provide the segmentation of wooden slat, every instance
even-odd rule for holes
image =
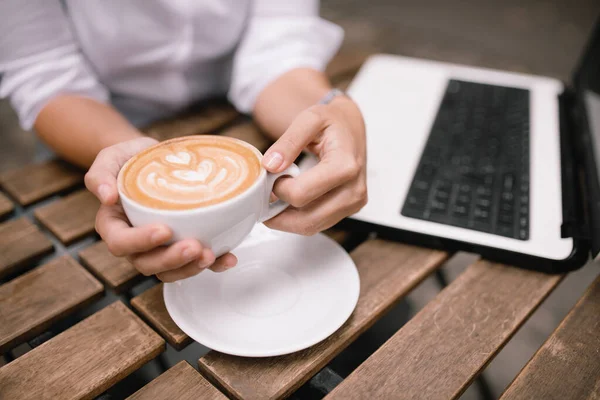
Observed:
[[[176,137],[191,135],[209,134],[222,127],[236,119],[240,114],[228,103],[220,102],[218,103],[208,104],[200,110],[175,117],[154,123],[144,130],[148,135],[159,140],[165,140]]]
[[[132,307],[164,337],[168,343],[178,350],[182,349],[191,343],[192,339],[179,328],[171,318],[166,308],[163,297],[163,284],[158,284],[132,299],[131,302]]]
[[[392,398],[397,399],[446,399],[457,398],[556,286],[563,277],[527,271],[484,261],[479,261],[471,266],[444,290],[336,388],[327,398],[332,399]]]
[[[120,301],[110,305],[0,369],[0,399],[92,399],[164,351],[164,341]]]
[[[578,399],[585,400],[600,399],[600,275],[540,349],[528,363],[503,395],[501,400],[522,399],[543,399],[547,400]]]
[[[31,271],[5,284],[0,287],[0,355],[15,346],[38,335],[59,319],[101,297],[103,290],[103,285],[67,254]]]
[[[226,400],[227,398],[198,373],[191,365],[184,361],[180,362],[158,377],[128,398],[128,400],[169,400],[173,399],[182,400],[194,400],[198,399],[207,400]]]
[[[413,288],[417,285],[447,259],[446,253],[378,240],[370,240],[359,246],[351,255],[357,266],[360,276],[360,296],[356,309],[346,324],[326,340],[306,350],[285,356],[269,358],[242,358],[215,352],[211,352],[199,360],[199,368],[207,377],[230,396],[239,399],[277,399],[286,397],[305,382],[345,348],[359,335],[371,326]]]
[[[26,217],[21,218],[4,222],[0,224],[0,278],[12,273],[21,267],[48,253],[52,252],[53,246],[50,240],[31,222]]]
[[[12,212],[14,209],[14,204],[2,193],[0,193],[0,218],[1,218]]]
[[[163,297],[163,285],[159,284],[145,291],[131,300],[132,307],[149,323],[166,339],[169,344],[178,350],[182,349],[191,343],[192,339],[179,328],[171,318],[166,308]],[[330,231],[324,232],[336,240],[344,240],[348,235],[338,230],[328,230]]]
[[[351,233],[347,231],[335,228],[331,228],[326,231],[322,232],[340,244],[344,244],[344,243],[351,235]]]
[[[64,243],[68,244],[82,237],[94,232],[95,218],[97,212],[100,204],[96,197],[85,188],[57,201],[37,209],[34,212],[35,217],[48,229]]]
[[[30,165],[14,170],[6,172],[0,175],[0,185],[14,198],[22,205],[27,205],[44,198],[75,186],[83,182],[83,173],[79,170],[60,160],[52,160],[44,163]]]
[[[104,241],[100,241],[86,248],[79,253],[82,263],[111,288],[118,293],[130,287],[137,282],[143,277],[126,258],[116,257],[110,253]]]

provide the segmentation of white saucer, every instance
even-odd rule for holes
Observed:
[[[178,282],[164,285],[164,297],[167,310],[174,321],[185,333],[198,342],[217,351],[238,356],[259,357],[282,355],[302,350],[323,340],[336,331],[352,314],[359,296],[359,275],[351,258],[336,242],[322,234],[306,237],[271,230],[258,224],[247,239],[233,251],[240,261],[236,267],[223,273],[204,272],[194,277]]]

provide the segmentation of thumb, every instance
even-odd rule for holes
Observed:
[[[104,149],[99,152],[95,160],[85,176],[85,184],[88,190],[94,194],[100,201],[103,205],[115,205],[118,199],[117,180],[117,176],[122,166],[129,158],[143,149],[155,143],[156,140],[144,137],[120,143]]]
[[[117,150],[110,148],[106,148],[99,153],[85,176],[85,184],[88,190],[98,198],[103,205],[112,205],[116,203],[118,199],[118,195],[116,179],[118,173],[121,166],[117,159]]]
[[[263,158],[262,163],[266,170],[274,174],[280,172],[291,165],[309,143],[326,127],[325,120],[314,108],[310,108],[300,113],[279,139],[268,149]]]

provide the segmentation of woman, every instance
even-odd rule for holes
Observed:
[[[293,206],[267,223],[270,228],[309,235],[325,229],[361,208],[366,202],[365,161],[365,131],[360,111],[351,99],[334,91],[322,71],[339,46],[344,32],[338,27],[318,17],[318,0],[206,0],[202,1],[166,0],[3,0],[0,4],[0,96],[9,97],[25,129],[34,128],[41,139],[62,157],[89,170],[85,178],[87,188],[98,197],[102,204],[96,217],[96,229],[114,255],[127,257],[141,273],[169,282],[195,275],[206,268],[220,272],[237,264],[235,256],[228,254],[217,259],[196,240],[183,240],[167,246],[172,234],[166,226],[158,225],[131,228],[118,202],[116,175],[121,167],[131,156],[156,142],[141,133],[136,127],[204,98],[225,94],[240,112],[251,113],[262,129],[276,141],[263,158],[264,167],[273,173],[287,168],[304,148],[319,156],[319,164],[297,178],[281,178],[274,190],[275,194]]]

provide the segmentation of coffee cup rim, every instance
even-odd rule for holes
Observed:
[[[260,184],[260,182],[266,178],[267,171],[262,164],[263,155],[257,148],[249,143],[239,139],[225,136],[215,135],[191,135],[187,136],[174,138],[159,142],[143,150],[130,158],[121,168],[117,176],[117,186],[119,197],[127,202],[131,205],[136,207],[146,212],[158,213],[169,215],[180,215],[215,210],[229,205],[240,200],[244,197],[248,197],[253,189]],[[248,148],[254,152],[258,159],[260,167],[260,172],[254,183],[241,193],[233,197],[218,203],[205,206],[183,209],[167,209],[155,208],[144,205],[126,195],[122,186],[122,173],[129,164],[133,162],[135,157],[162,145],[173,142],[182,141],[197,137],[213,137],[228,140],[242,145]]]

